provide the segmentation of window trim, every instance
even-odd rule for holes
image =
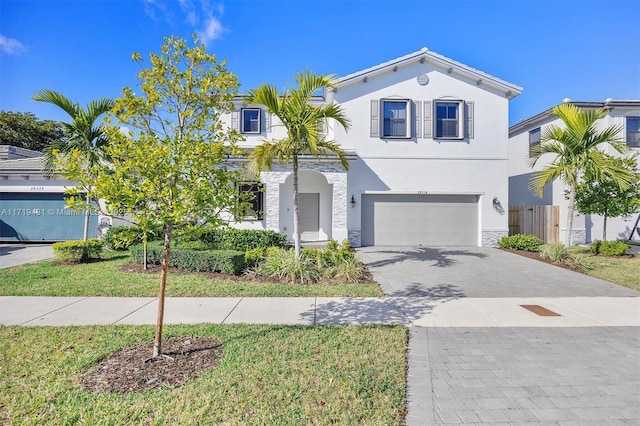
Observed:
[[[253,107],[248,108],[241,108],[240,114],[241,116],[240,125],[241,133],[246,134],[259,134],[262,132],[261,119],[262,113],[261,108]],[[257,131],[245,131],[245,112],[250,111],[258,111],[257,122]]]
[[[465,101],[460,99],[437,99],[433,101],[433,138],[436,140],[463,140],[467,137],[466,127],[467,118]],[[457,104],[457,136],[438,136],[438,124],[440,120],[438,116],[438,104]]]
[[[630,143],[633,138],[630,138],[630,135],[640,135],[640,119],[640,115],[629,115],[625,117],[625,142],[628,147],[633,148],[640,148],[640,136],[638,138],[639,142],[633,145]],[[637,122],[637,130],[632,132],[630,131],[629,126],[629,119],[632,119]]]
[[[412,103],[411,99],[405,98],[382,98],[380,101],[380,114],[381,118],[380,129],[380,139],[411,139],[413,130],[413,122]],[[406,108],[405,127],[405,134],[401,136],[385,134],[385,103],[404,103]]]
[[[252,205],[247,212],[242,212],[238,210],[238,215],[235,221],[260,221],[264,219],[264,183],[257,181],[243,181],[236,184],[238,192],[238,196],[241,197],[243,193],[250,192],[254,193],[254,198],[247,202],[252,204]],[[257,209],[253,209],[254,205]]]

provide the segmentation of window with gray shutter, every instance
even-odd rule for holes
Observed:
[[[474,139],[474,102],[470,101],[465,103],[466,111],[466,123],[467,121],[466,136],[470,139]]]
[[[413,103],[413,109],[415,116],[415,122],[413,136],[417,138],[421,138],[422,137],[421,130],[421,123],[422,119],[421,114],[421,103],[420,101],[416,101],[414,102]]]
[[[236,110],[231,112],[231,128],[234,130],[240,131],[240,110]]]
[[[432,102],[428,101],[423,101],[423,138],[432,138]]]
[[[379,137],[380,131],[379,112],[380,114],[379,107],[379,100],[371,100],[370,131],[370,137]]]

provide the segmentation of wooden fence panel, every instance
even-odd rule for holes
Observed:
[[[509,211],[509,231],[510,235],[517,234],[531,234],[535,235],[547,244],[554,244],[559,242],[559,207],[547,205],[526,205],[524,206],[510,206]]]

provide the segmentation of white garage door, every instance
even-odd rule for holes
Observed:
[[[478,246],[478,195],[416,195],[394,194],[364,194],[362,198],[362,246]]]

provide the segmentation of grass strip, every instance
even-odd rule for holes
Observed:
[[[598,255],[589,257],[593,269],[586,270],[585,273],[591,276],[637,290],[640,290],[640,255],[630,256],[610,256]],[[569,250],[573,254],[578,254],[589,253],[589,249],[582,247],[573,247]]]
[[[256,325],[183,325],[166,327],[165,336],[216,336],[224,342],[224,357],[217,367],[179,388],[156,389],[137,394],[91,393],[81,386],[81,375],[99,360],[119,350],[152,340],[154,328],[145,326],[33,327],[0,327],[0,424],[33,425],[85,424],[93,425],[142,424],[166,425],[181,424],[238,424],[320,425],[337,424],[392,425],[402,424],[405,404],[406,328],[399,326],[329,326],[325,327]]]
[[[146,273],[126,272],[121,270],[121,266],[131,261],[129,254],[109,253],[104,261],[93,263],[70,265],[55,265],[49,260],[0,270],[0,296],[96,296],[153,297],[157,296],[159,281],[159,273]],[[324,297],[380,297],[384,295],[377,284],[333,284],[321,283],[309,285],[298,285],[217,279],[195,273],[170,273],[168,277],[167,296],[172,297],[307,297],[311,296]]]

